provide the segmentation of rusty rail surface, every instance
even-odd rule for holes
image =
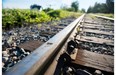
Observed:
[[[70,24],[68,26],[58,33],[53,37],[41,46],[35,50],[35,51],[25,58],[20,62],[18,63],[13,67],[4,73],[3,75],[36,75],[41,73],[46,67],[46,66],[50,60],[53,56],[54,54],[58,53],[58,52],[65,42],[72,32],[73,30],[77,25],[82,18],[83,20],[83,18],[85,14],[84,14],[81,16],[73,22]]]

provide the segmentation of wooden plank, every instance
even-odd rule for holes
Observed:
[[[109,30],[114,30],[113,26],[111,29],[111,27],[107,28],[104,28],[104,26],[96,26],[90,25],[92,26],[88,25],[84,25],[83,28],[92,29],[96,29],[94,28],[98,29],[102,29]]]
[[[24,48],[24,49],[28,50],[33,51],[37,48],[41,46],[44,42],[37,40],[32,41],[34,40],[30,41],[29,41],[19,45],[18,47]]]
[[[89,29],[85,29],[82,31],[87,32],[94,33],[107,35],[115,35],[113,33],[109,32],[102,31]]]
[[[66,27],[67,26],[53,26],[58,29],[62,29]]]
[[[95,25],[99,25],[97,24],[102,25],[109,25],[107,26],[111,25],[111,26],[115,24],[111,23],[106,23],[108,22],[104,23],[96,22],[88,21],[83,22],[85,23]]]
[[[80,36],[80,37],[79,36],[76,38],[81,41],[80,41],[91,42],[93,43],[103,44],[104,43],[108,44],[108,45],[112,45],[113,46],[114,45],[114,41],[113,40],[107,40],[107,39],[97,38],[97,37]],[[79,38],[78,38],[79,37]]]
[[[114,26],[114,24],[109,24],[111,25],[107,24],[109,25],[103,24],[88,24],[84,23],[84,27],[85,25],[88,26],[96,26],[94,27],[102,26],[106,26],[110,27],[110,28]]]
[[[114,56],[105,55],[92,52],[84,50],[78,50],[77,57],[76,55],[76,60],[72,62],[74,63],[85,66],[94,68],[105,71],[110,72],[114,72]]]

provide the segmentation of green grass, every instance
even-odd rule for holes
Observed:
[[[36,22],[36,24],[44,22],[50,22],[48,21],[58,20],[69,17],[74,17],[76,18],[80,16],[81,14],[82,16],[82,13],[72,12],[61,10],[51,10],[47,12],[35,10],[23,9],[2,9],[2,28],[5,29],[11,29],[15,27],[19,27],[18,26],[20,27],[26,24],[25,23],[27,24],[25,25],[30,25],[32,24],[33,26],[33,22],[35,24]]]
[[[89,16],[93,19],[97,18],[96,17],[96,16],[93,15],[95,14],[89,14]]]

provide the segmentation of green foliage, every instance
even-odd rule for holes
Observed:
[[[85,13],[85,9],[83,7],[81,10],[82,13]]]
[[[75,11],[75,9],[71,7],[69,7],[65,5],[63,6],[61,6],[62,11],[63,10],[70,11]]]
[[[114,0],[106,0],[106,4],[108,8],[108,13],[114,13]]]
[[[26,23],[28,24],[26,25],[30,24],[35,23],[47,22],[51,20],[51,17],[44,12],[42,11],[40,12],[36,10],[32,10],[22,9],[3,9],[2,12],[3,16],[2,14],[2,25],[3,29],[9,29],[15,27],[20,27]]]
[[[43,24],[38,24],[38,28],[40,28],[42,25]]]
[[[54,18],[56,18],[60,16],[60,12],[62,11],[59,10],[52,10],[47,13],[47,14]]]
[[[75,9],[73,8],[68,8],[65,10],[70,11],[75,11]]]
[[[79,9],[79,4],[78,0],[77,0],[73,2],[72,3],[70,7],[69,7],[66,5],[62,5],[61,8],[63,10],[73,12],[78,12],[76,11],[83,13],[85,13],[85,9],[83,9],[79,10],[78,7]]]
[[[71,7],[74,8],[74,11],[77,12],[79,7],[79,5],[78,1],[74,1],[73,3],[72,1]]]
[[[72,12],[70,13],[70,17],[78,18],[78,17],[82,15],[82,13],[78,13]]]
[[[80,16],[78,13],[70,12],[62,10],[49,10],[48,12],[46,11],[47,12],[35,10],[23,9],[2,9],[2,28],[5,29],[12,29],[14,27],[20,27],[24,25],[31,25],[40,23],[44,22],[48,22],[52,20],[59,20],[63,18],[69,17],[73,17],[71,16],[75,17],[79,15]]]
[[[92,19],[96,19],[98,17],[94,16],[94,15],[95,14],[88,14]]]
[[[54,9],[47,7],[49,8],[43,9],[44,12],[48,12]]]
[[[89,7],[87,12],[90,13],[114,13],[114,2],[113,2],[110,0],[106,0],[106,3],[97,3],[97,2],[93,5],[95,6],[91,6]]]
[[[34,4],[30,6],[30,9],[35,9],[39,10],[43,7],[42,6],[35,4]]]

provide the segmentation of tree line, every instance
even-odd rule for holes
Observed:
[[[74,12],[85,12],[85,9],[83,7],[80,11],[79,8],[79,4],[78,0],[72,2],[70,7],[69,7],[66,5],[61,6],[61,9],[64,10]],[[43,7],[42,6],[35,4],[34,4],[30,6],[30,9],[36,9],[41,10],[39,9]],[[47,12],[54,9],[51,8],[49,7],[44,9],[43,9],[46,13]]]
[[[114,13],[114,0],[106,0],[106,3],[97,3],[97,2],[93,5],[95,6],[90,6],[87,11],[87,13]]]
[[[69,7],[66,5],[61,6],[61,9],[73,12],[80,12],[85,13],[86,12],[84,8],[83,7],[80,11],[79,8],[79,4],[78,0],[77,0],[73,2],[72,2],[70,7]]]

